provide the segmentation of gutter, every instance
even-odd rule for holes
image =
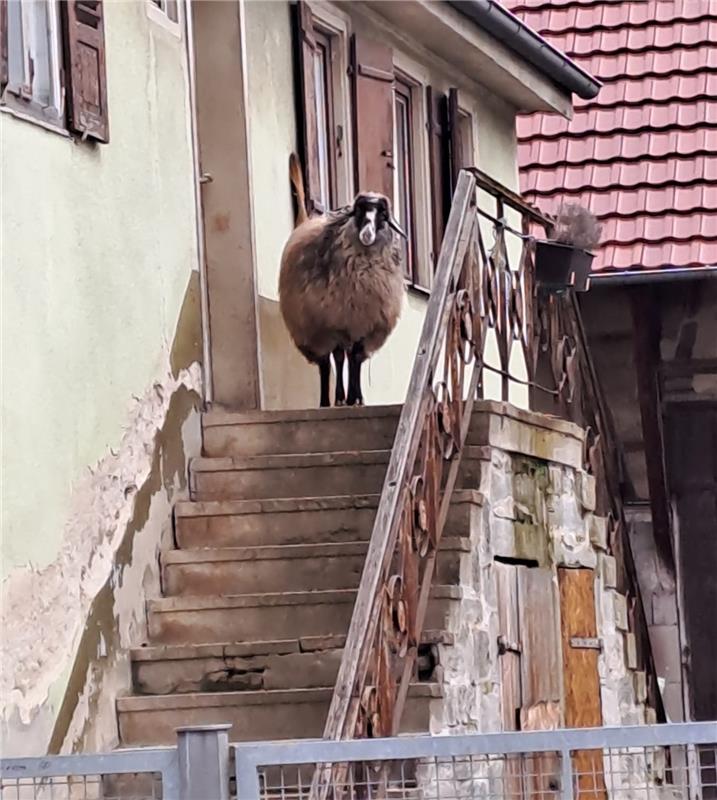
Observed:
[[[706,267],[693,267],[641,270],[629,270],[606,272],[594,272],[590,275],[591,287],[596,288],[600,285],[616,286],[618,285],[641,284],[717,278],[717,266],[708,266]]]
[[[601,82],[581,68],[561,51],[550,44],[541,36],[495,0],[448,0],[449,4],[480,27],[488,31],[506,46],[531,64],[562,88],[586,100],[594,98],[602,86]]]

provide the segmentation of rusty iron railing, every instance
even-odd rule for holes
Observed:
[[[466,439],[474,398],[481,395],[486,369],[502,376],[502,399],[508,399],[510,357],[515,345],[522,350],[529,377],[533,336],[533,239],[527,234],[534,225],[547,229],[550,220],[477,170],[463,170],[459,176],[405,402],[399,422],[323,738],[333,740],[396,735],[414,667],[432,581],[435,559]],[[313,797],[323,797],[338,784],[336,768],[325,764],[315,773]],[[486,342],[490,334],[496,339],[500,365],[485,363]]]

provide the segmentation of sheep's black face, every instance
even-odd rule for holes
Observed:
[[[391,230],[395,231],[405,238],[407,238],[405,233],[393,217],[389,200],[383,195],[370,193],[362,193],[357,196],[354,202],[353,213],[360,240],[363,245],[369,247],[379,240],[392,237]]]

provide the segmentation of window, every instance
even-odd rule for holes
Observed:
[[[50,123],[63,124],[64,98],[60,79],[62,62],[59,7],[57,0],[10,0],[7,4],[7,81],[5,89],[8,102]]]
[[[394,114],[395,120],[394,143],[394,177],[394,214],[408,235],[408,242],[404,242],[406,277],[413,283],[418,283],[415,237],[415,193],[413,161],[414,148],[413,137],[413,123],[412,86],[400,78],[396,78],[394,90]]]
[[[151,5],[154,6],[163,12],[167,19],[177,24],[179,20],[179,15],[178,0],[150,0]]]
[[[84,137],[108,142],[108,121],[105,65],[103,0],[8,0],[0,3],[0,106],[22,117],[35,119],[52,126],[66,128]]]
[[[339,13],[323,7],[314,11],[305,1],[301,0],[293,7],[295,59],[299,89],[298,120],[299,142],[303,167],[307,210],[311,212],[336,208],[350,200],[350,166],[345,157],[346,143],[343,138],[348,131],[348,98],[349,86],[346,79],[348,50],[347,45],[346,22]]]
[[[334,118],[332,54],[335,45],[332,35],[315,27],[314,72],[314,89],[316,105],[320,203],[326,209],[337,207],[336,174],[337,170],[336,147],[336,130]]]

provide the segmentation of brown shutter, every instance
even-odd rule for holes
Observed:
[[[295,42],[298,77],[299,111],[299,127],[300,147],[304,172],[307,211],[310,215],[313,211],[324,212],[321,202],[317,109],[314,78],[315,43],[312,13],[307,3],[300,0],[295,7]]]
[[[598,670],[599,642],[597,638],[597,631],[594,596],[594,571],[590,569],[578,569],[558,568],[559,581],[563,661],[563,676],[565,691],[565,721],[567,727],[601,727],[602,722],[599,675]],[[574,767],[578,774],[579,796],[593,800],[607,800],[603,774],[603,759],[602,750],[576,751],[574,758]]]
[[[393,56],[391,48],[378,42],[353,35],[354,117],[356,148],[356,170],[357,190],[381,192],[393,200]]]
[[[70,0],[60,4],[64,15],[64,30],[66,47],[67,75],[69,84],[67,93],[70,128],[80,134],[106,143],[109,139],[103,7],[102,0]]]
[[[431,189],[431,208],[433,243],[432,264],[435,271],[450,207],[451,193],[448,158],[447,99],[445,94],[430,86],[427,89],[427,96],[429,143],[429,158]]]
[[[7,0],[0,0],[0,94],[8,81],[8,17]]]

